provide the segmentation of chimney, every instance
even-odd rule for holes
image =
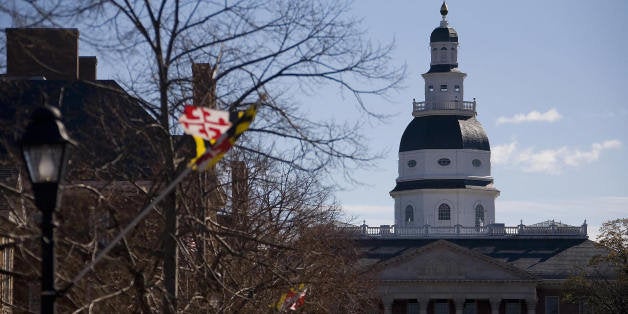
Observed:
[[[83,80],[94,81],[97,79],[97,58],[94,56],[79,56],[79,79]]]
[[[193,81],[193,101],[195,106],[201,106],[216,109],[216,84],[214,78],[216,69],[211,67],[209,63],[192,63]]]
[[[43,77],[54,80],[76,80],[78,77],[78,41],[79,33],[78,29],[54,28],[6,28],[7,58],[7,75],[15,77]]]
[[[241,161],[231,161],[232,183],[232,195],[233,213],[236,218],[243,214],[248,210],[248,200],[249,196],[248,183],[248,173],[245,162]]]

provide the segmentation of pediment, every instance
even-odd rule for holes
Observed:
[[[380,279],[386,281],[433,280],[496,280],[500,281],[517,280],[531,280],[535,278],[531,274],[508,264],[444,240],[440,240],[424,246],[410,249],[403,254],[383,262],[377,267]]]

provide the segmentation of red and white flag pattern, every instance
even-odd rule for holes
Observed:
[[[180,124],[186,134],[200,137],[210,142],[218,138],[232,126],[231,122],[229,120],[229,112],[209,109],[204,107],[190,106],[189,105],[184,107],[184,114],[179,119]]]

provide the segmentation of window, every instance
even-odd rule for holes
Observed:
[[[449,304],[448,301],[436,301],[434,304],[434,314],[449,314],[450,312]]]
[[[459,85],[455,85],[454,88],[455,92],[460,92],[460,86]]]
[[[471,300],[464,303],[463,312],[463,314],[477,314],[477,305],[475,300]]]
[[[485,213],[484,208],[481,204],[477,204],[475,207],[475,226],[477,227],[484,226]]]
[[[447,49],[446,47],[443,47],[439,50],[444,51],[448,50]]]
[[[548,314],[559,314],[559,297],[557,296],[546,296],[545,299],[545,313]]]
[[[433,85],[429,85],[428,88],[429,91],[432,92],[434,91],[434,89]]]
[[[409,301],[407,304],[407,308],[406,313],[409,314],[419,314],[419,305],[417,302]]]
[[[406,223],[410,223],[414,221],[414,208],[410,205],[408,205],[405,209],[405,221]]]
[[[451,164],[451,160],[448,158],[442,158],[438,160],[438,164],[442,166],[447,166]]]
[[[436,51],[438,49],[436,48],[432,48],[432,51]]]
[[[407,164],[409,168],[410,167],[411,168],[416,166],[416,164],[417,164],[415,160],[409,160]]]
[[[521,314],[521,304],[519,300],[509,300],[511,301],[506,301],[505,306],[505,313],[508,314]]]
[[[481,162],[479,159],[473,159],[472,161],[472,165],[477,168],[478,167],[480,167],[482,163]]]
[[[442,91],[446,91],[448,90],[448,86],[446,85],[440,85],[440,90]]]
[[[445,203],[443,203],[439,206],[438,211],[438,220],[450,220],[451,214],[451,209],[449,205]]]

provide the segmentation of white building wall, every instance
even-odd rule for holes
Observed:
[[[437,103],[455,101],[462,101],[464,98],[464,91],[463,82],[466,74],[461,72],[448,72],[444,73],[427,73],[423,75],[425,82],[425,101],[428,103]],[[447,91],[441,91],[441,85],[447,85]],[[456,90],[455,86],[459,86],[459,90]]]
[[[431,57],[431,65],[446,64],[457,64],[457,53],[459,44],[456,42],[434,42],[430,43]]]
[[[422,226],[427,224],[431,226],[454,226],[458,224],[467,227],[471,227],[475,226],[475,206],[480,203],[484,208],[484,224],[494,223],[495,219],[495,210],[494,201],[499,192],[497,190],[489,188],[470,188],[466,189],[427,189],[398,192],[393,195],[395,199],[395,225],[400,226]],[[438,212],[439,206],[444,203],[450,205],[450,220],[438,220]],[[405,209],[410,204],[414,209],[414,217],[413,221],[409,223],[405,221]]]
[[[397,181],[407,181],[420,179],[457,178],[468,178],[472,179],[473,177],[490,178],[491,169],[490,160],[490,151],[470,149],[459,150],[447,149],[427,149],[404,152],[399,152],[398,175]],[[450,164],[444,166],[439,164],[439,160],[445,158],[450,159]],[[479,166],[473,166],[476,159],[479,161]],[[414,159],[414,163],[409,162]],[[412,163],[415,166],[411,167]]]

